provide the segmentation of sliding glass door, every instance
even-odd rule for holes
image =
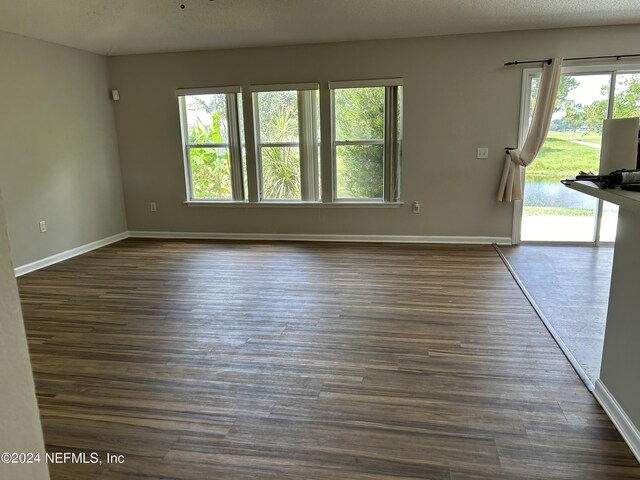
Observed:
[[[614,72],[612,81],[615,85],[615,94],[613,98],[611,113],[611,118],[624,118],[640,116],[640,72]],[[604,201],[602,212],[602,218],[599,236],[599,242],[611,242],[615,241],[617,222],[618,206]]]
[[[640,116],[640,72],[611,69],[606,70],[594,68],[590,70],[565,69],[562,76],[549,132],[544,145],[534,163],[526,169],[524,195],[520,220],[520,240],[526,242],[569,242],[594,243],[614,241],[617,222],[617,207],[568,189],[559,182],[563,179],[571,178],[581,171],[598,173],[603,120],[607,119]],[[539,71],[527,70],[524,79],[524,133],[528,128],[536,99],[539,81]]]

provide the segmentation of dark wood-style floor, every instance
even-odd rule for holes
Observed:
[[[124,454],[125,464],[51,465],[52,479],[415,479],[640,479],[640,467],[615,428],[580,381],[491,247],[455,247],[127,240],[20,278],[19,282],[47,450]]]

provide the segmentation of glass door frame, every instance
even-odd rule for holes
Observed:
[[[561,75],[587,75],[610,74],[609,94],[606,119],[612,118],[613,113],[616,83],[618,74],[640,74],[640,63],[634,62],[625,64],[620,63],[614,64],[584,65],[568,66],[562,67]],[[517,245],[521,244],[566,245],[581,245],[598,246],[602,243],[611,244],[613,242],[603,242],[599,241],[603,211],[603,200],[598,200],[595,213],[596,221],[592,240],[584,242],[576,241],[571,242],[551,241],[521,241],[521,229],[524,204],[524,200],[514,200],[513,205],[512,244]],[[522,148],[529,128],[530,102],[532,79],[541,75],[542,68],[523,68],[518,144],[518,148]],[[521,168],[521,184],[525,190],[526,168]]]

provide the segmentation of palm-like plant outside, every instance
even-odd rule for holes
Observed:
[[[299,143],[297,93],[293,91],[260,92],[259,109],[260,128],[259,137],[261,142],[273,145],[261,146],[262,174],[262,196],[266,199],[301,199],[300,147],[277,143]],[[336,131],[338,139],[353,140],[372,140],[383,139],[384,88],[364,88],[360,89],[343,89],[336,97],[336,108],[341,114],[336,116]],[[382,194],[382,147],[378,145],[350,145],[337,148],[337,170],[339,197],[366,198],[380,198]],[[229,148],[192,147],[190,156],[194,194],[197,199],[232,199]],[[189,133],[189,143],[227,143],[227,131],[226,118],[220,105],[203,104],[199,106],[212,116],[211,125],[204,125],[199,119]]]
[[[300,147],[284,146],[268,146],[261,148],[262,164],[262,183],[263,197],[267,199],[301,199],[300,162]],[[260,111],[261,127],[261,137],[270,143],[287,142],[298,142],[297,96],[295,92],[269,92],[269,95],[265,95]]]
[[[232,199],[229,148],[197,148],[193,147],[190,151],[190,156],[194,194],[195,198],[202,199]],[[204,126],[201,121],[197,120],[195,125],[189,132],[189,143],[225,143],[223,134],[226,130],[220,113],[213,113],[211,126]]]

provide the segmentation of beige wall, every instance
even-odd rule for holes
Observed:
[[[497,203],[495,195],[503,160],[503,148],[517,143],[522,68],[502,66],[506,60],[635,52],[640,37],[640,26],[503,33],[269,48],[114,57],[109,59],[113,84],[120,89],[122,100],[115,106],[129,229],[156,231],[366,234],[510,237],[512,223],[512,205]],[[317,209],[234,207],[191,208],[184,205],[185,189],[175,88],[242,84],[319,81],[326,100],[328,80],[405,77],[405,117],[402,198],[406,203],[401,209]],[[476,160],[476,147],[490,147],[490,159]],[[415,199],[422,203],[422,214],[412,215],[409,203]],[[149,212],[150,201],[158,202],[158,213]],[[328,119],[328,108],[322,114]]]
[[[119,160],[112,103],[109,98],[109,78],[106,58],[96,55],[27,38],[0,32],[0,55],[3,65],[0,84],[0,190],[3,194],[14,265],[18,266],[125,231],[126,225]],[[39,234],[39,220],[46,220],[48,233]]]
[[[0,479],[24,480],[49,479],[45,458],[45,451],[35,394],[32,374],[17,287],[10,256],[10,252],[2,201],[0,196],[0,386],[0,452],[40,452],[42,463],[29,465],[16,465],[0,462]]]

